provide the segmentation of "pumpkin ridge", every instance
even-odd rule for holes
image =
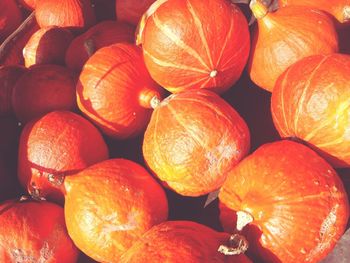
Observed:
[[[227,66],[230,64],[231,64],[232,60],[238,56],[244,49],[245,47],[246,49],[246,44],[247,43],[250,41],[251,40],[246,40],[246,43],[245,43],[244,42],[241,46],[236,52],[233,56],[231,56],[227,62],[223,65],[220,67],[222,68],[221,71],[225,71],[233,67],[236,67],[236,65]]]
[[[192,86],[206,80],[209,77],[205,76],[205,77],[198,79],[197,79],[194,81],[190,83],[185,84],[182,86],[171,87],[167,87],[167,89],[170,93],[171,92],[179,90],[180,87],[182,92],[185,88],[189,88],[189,90],[190,90]]]

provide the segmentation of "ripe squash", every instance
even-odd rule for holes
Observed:
[[[21,24],[22,20],[22,14],[15,0],[1,0],[0,3],[0,44]]]
[[[136,26],[140,21],[140,20],[143,15],[155,0],[117,0],[116,3],[116,12],[117,20],[119,21],[123,21],[132,24]]]

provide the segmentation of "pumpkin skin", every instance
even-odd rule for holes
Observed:
[[[119,257],[143,234],[153,226],[165,221],[168,215],[168,204],[164,190],[145,169],[136,163],[123,159],[111,159],[94,165],[71,177],[67,177],[64,183],[66,191],[64,209],[68,232],[78,248],[90,257],[99,262],[119,262]]]
[[[36,0],[35,16],[40,28],[52,26],[56,26],[75,30],[80,31],[88,28],[96,23],[96,20],[93,8],[90,0],[62,0],[58,1],[54,0]]]
[[[277,82],[272,96],[271,107],[274,123],[278,131],[282,137],[296,137],[308,143],[329,161],[334,167],[350,167],[350,100],[350,78],[349,74],[350,66],[350,56],[339,54],[334,54],[330,55],[319,55],[306,58],[294,64],[283,73]]]
[[[334,53],[338,51],[338,36],[332,19],[326,14],[320,11],[300,6],[291,6],[279,9],[272,13],[267,13],[267,8],[257,1],[251,2],[251,8],[257,17],[257,25],[253,32],[253,39],[251,52],[248,64],[248,71],[252,81],[260,87],[271,92],[278,77],[292,64],[305,57],[313,55]]]
[[[33,119],[55,110],[74,110],[76,107],[76,96],[75,92],[76,82],[76,77],[67,69],[61,66],[55,65],[40,65],[29,69],[16,83],[13,89],[12,96],[12,106],[19,121],[23,122],[27,122]]]
[[[177,262],[195,263],[199,262],[203,263],[220,262],[245,263],[252,262],[244,255],[226,256],[217,251],[220,245],[227,243],[230,237],[228,233],[219,233],[208,227],[191,221],[167,221],[153,227],[148,231],[137,241],[133,245],[120,259],[119,263],[141,263],[146,262],[150,259],[155,263],[168,262],[179,263]]]
[[[35,121],[33,121],[25,125],[20,138],[18,160],[18,176],[21,184],[30,194],[36,198],[45,198],[62,203],[63,197],[63,191],[62,182],[65,177],[73,174],[95,163],[108,159],[108,151],[107,146],[98,130],[90,123],[85,119],[74,113],[66,111],[54,111]]]
[[[66,65],[71,69],[80,72],[88,59],[99,49],[103,47],[111,45],[116,43],[123,42],[133,43],[134,39],[134,28],[126,23],[113,21],[104,21],[92,27],[86,32],[74,39],[70,45],[66,53],[65,57]]]
[[[309,148],[301,144],[286,140],[263,145],[252,154],[231,170],[219,194],[220,206],[220,218],[226,232],[236,228],[240,231],[243,226],[243,232],[248,239],[251,249],[266,262],[318,262],[326,256],[333,248],[344,232],[349,216],[349,208],[348,199],[342,183],[337,174],[328,163]],[[245,226],[246,222],[251,224]]]
[[[23,50],[23,54],[26,67],[43,64],[64,64],[64,57],[67,49],[73,39],[73,35],[69,30],[57,27],[48,27],[40,29],[32,35]]]
[[[4,67],[0,67],[0,116],[9,115],[13,113],[12,105],[11,102],[12,92],[16,82],[21,76],[25,73],[26,69],[20,66],[2,66]]]
[[[162,90],[151,78],[148,73],[143,61],[141,49],[134,45],[123,43],[118,43],[98,50],[86,63],[80,75],[79,82],[77,86],[77,100],[79,109],[97,125],[108,136],[118,139],[123,139],[135,136],[144,131],[150,118],[152,103],[161,99],[162,94]]]
[[[166,1],[157,1],[150,7],[140,23],[138,32],[137,41],[142,47],[146,65],[153,79],[170,92],[177,93],[191,89],[199,89],[206,88],[221,93],[230,88],[239,78],[246,64],[250,47],[250,39],[247,22],[243,14],[238,7],[228,0],[211,0],[207,1],[197,0],[168,0]]]
[[[142,16],[147,10],[155,0],[116,0],[116,15],[118,20],[127,22],[136,26],[139,22]]]
[[[21,24],[22,20],[22,14],[15,0],[4,0],[0,1],[0,43],[8,36]]]
[[[282,7],[286,6],[297,5],[306,6],[324,11],[329,13],[335,17],[339,23],[348,23],[350,19],[350,1],[348,0],[331,0],[333,1],[325,0],[279,0],[279,6]]]
[[[147,164],[160,180],[170,188],[181,195],[190,196],[198,196],[206,194],[220,188],[226,177],[226,173],[248,153],[250,145],[250,137],[248,128],[245,122],[234,109],[216,94],[206,90],[196,90],[172,95],[164,100],[155,108],[144,136],[143,147],[143,155]]]
[[[0,222],[1,226],[0,235],[0,261],[3,263],[22,262],[69,263],[77,263],[78,253],[77,249],[68,235],[65,224],[63,208],[55,204],[47,202],[40,202],[29,200],[23,201],[15,200],[11,200],[0,204]]]

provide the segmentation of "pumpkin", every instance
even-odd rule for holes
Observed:
[[[18,66],[2,66],[4,67],[0,67],[0,114],[1,116],[5,115],[9,115],[13,113],[13,111],[11,101],[12,92],[16,82],[24,73],[26,71],[24,67]]]
[[[5,40],[7,36],[8,36],[21,24],[22,20],[22,14],[15,0],[1,0],[0,3],[0,43]]]
[[[143,17],[139,27],[137,41],[142,47],[146,65],[153,79],[170,92],[176,93],[191,89],[199,89],[206,88],[221,93],[228,89],[239,79],[248,59],[250,44],[250,38],[246,19],[238,7],[229,1],[223,0],[210,0],[206,1],[198,0],[163,0],[154,2]]]
[[[336,173],[328,163],[308,147],[292,141],[285,140],[263,145],[232,169],[219,193],[220,207],[220,219],[226,231],[240,230],[247,237],[252,251],[257,254],[266,262],[320,262],[333,248],[345,230],[349,216],[349,207],[347,195],[341,180]]]
[[[277,78],[292,64],[305,57],[318,54],[330,54],[338,51],[338,40],[337,33],[332,20],[328,15],[318,10],[300,6],[292,6],[281,8],[274,12],[269,13],[266,6],[261,3],[260,0],[253,0],[250,4],[251,9],[257,20],[257,25],[254,30],[252,48],[248,64],[248,72],[253,82],[262,88],[272,92]]]
[[[77,100],[79,109],[108,135],[114,138],[121,139],[135,136],[144,131],[150,118],[152,105],[161,99],[162,93],[161,89],[151,78],[148,73],[143,61],[141,49],[134,45],[124,43],[120,43],[105,47],[100,49],[87,61],[80,75],[77,87]]]
[[[76,77],[71,72],[62,66],[54,65],[40,65],[29,69],[26,73],[24,73],[14,86],[12,94],[12,107],[19,121],[23,122],[27,122],[33,119],[55,110],[74,110],[76,107],[76,93],[75,95]]]
[[[279,6],[286,6],[297,5],[306,6],[321,10],[329,13],[334,16],[337,20],[338,22],[342,23],[346,23],[350,21],[350,4],[349,0],[331,0],[333,1],[325,0],[278,0]]]
[[[23,54],[26,68],[33,65],[48,64],[64,64],[64,57],[70,43],[73,39],[73,35],[69,30],[57,27],[46,27],[39,30],[33,34],[25,46],[23,50]]]
[[[155,0],[116,0],[116,15],[118,20],[127,22],[136,26],[139,22],[142,16],[147,10]]]
[[[230,248],[230,235],[226,233],[220,233],[206,226],[190,221],[167,221],[155,226],[148,231],[137,241],[133,245],[120,259],[119,263],[140,263],[149,261],[151,259],[153,263],[170,262],[200,262],[202,263],[223,262],[247,263],[251,261],[243,254],[248,245],[244,237],[237,235],[232,235]],[[227,250],[237,253],[236,255],[225,255],[219,252],[220,247],[220,251]]]
[[[215,93],[205,90],[193,90],[169,96],[155,108],[144,136],[143,147],[143,155],[147,164],[159,179],[167,186],[179,194],[187,196],[198,196],[206,194],[220,188],[226,178],[226,173],[248,153],[250,145],[250,137],[248,128],[245,122],[235,110]]]
[[[34,10],[35,9],[36,1],[38,0],[18,0],[18,2],[20,5],[21,6],[25,8],[26,9],[30,10]]]
[[[350,66],[350,56],[339,54],[334,54],[330,55],[322,55],[312,56],[299,61],[287,69],[277,81],[272,97],[271,108],[274,122],[277,129],[282,137],[296,137],[308,143],[329,161],[334,167],[350,167],[350,84],[350,78],[349,74]]]
[[[0,222],[1,226],[0,233],[0,260],[2,263],[23,262],[71,263],[77,262],[78,255],[78,251],[69,237],[66,228],[64,218],[64,212],[61,207],[53,203],[32,201],[24,197],[19,200],[10,200],[0,204]]]
[[[22,185],[34,198],[39,199],[47,198],[59,202],[63,201],[63,181],[66,176],[71,175],[95,163],[99,162],[108,158],[108,151],[107,146],[98,130],[90,123],[85,119],[74,113],[66,111],[55,111],[25,125],[20,138],[18,160],[18,176]]]
[[[35,16],[38,23],[41,28],[46,27],[52,26],[56,26],[71,29],[78,31],[83,31],[81,30],[86,29],[95,24],[96,20],[94,11],[90,0],[62,0],[58,1],[54,0],[36,0]]]
[[[132,43],[134,40],[134,28],[126,23],[113,21],[104,21],[92,27],[86,32],[82,34],[73,40],[68,49],[65,56],[66,65],[71,69],[80,72],[88,59],[99,49],[103,47],[108,46],[120,42],[125,42]]]
[[[64,211],[69,235],[80,250],[98,262],[119,262],[119,257],[143,234],[153,226],[166,220],[168,213],[168,205],[165,192],[152,176],[142,167],[136,163],[123,159],[112,159],[93,165],[72,177],[66,177],[64,184],[66,190]]]

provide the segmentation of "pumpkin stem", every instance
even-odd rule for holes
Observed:
[[[218,71],[214,69],[214,70],[211,71],[209,75],[210,75],[211,78],[215,78],[217,76],[218,72]]]
[[[95,53],[96,49],[93,39],[88,39],[84,41],[84,47],[89,57],[90,57]]]
[[[220,245],[219,249],[217,250],[221,253],[227,256],[238,255],[242,254],[246,252],[249,246],[249,244],[247,240],[244,236],[238,234],[235,234],[231,235],[227,245]]]
[[[36,185],[33,181],[29,186],[28,188],[28,192],[33,200],[39,201],[43,201],[47,200],[45,198],[41,196],[41,191]]]
[[[259,19],[257,20],[264,18],[268,13],[268,7],[261,1],[263,0],[251,0],[250,4],[249,5],[252,12],[256,19]]]
[[[153,89],[150,89],[146,88],[142,90],[139,96],[139,101],[141,106],[145,108],[152,109],[154,109],[160,104],[161,100],[161,96],[159,92]]]
[[[64,175],[60,175],[48,174],[47,178],[50,183],[55,186],[60,186],[62,185],[64,181],[64,177],[65,177]]]
[[[237,230],[241,231],[245,226],[252,222],[253,222],[254,218],[253,219],[252,215],[247,212],[243,211],[239,211],[235,214],[237,214],[237,224],[236,226]]]

